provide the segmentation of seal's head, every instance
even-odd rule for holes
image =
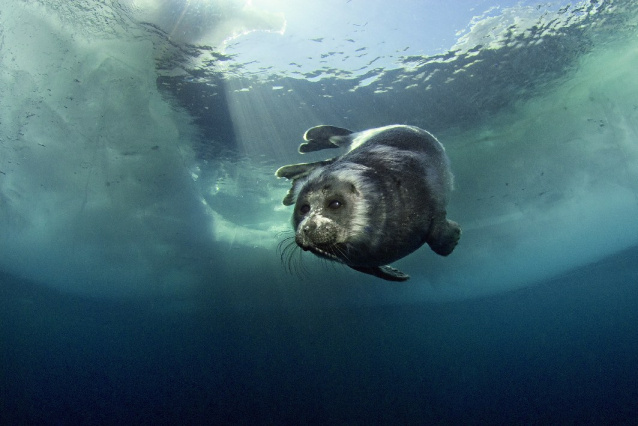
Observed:
[[[353,246],[360,240],[365,228],[368,204],[362,192],[362,180],[356,170],[323,170],[318,173],[313,173],[301,186],[296,198],[295,210],[292,218],[295,231],[295,240],[298,246],[321,257],[349,264],[356,260],[351,257],[356,255]]]

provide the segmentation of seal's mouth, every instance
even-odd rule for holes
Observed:
[[[338,251],[337,246],[332,246],[323,248],[315,246],[305,246],[307,247],[300,246],[305,251],[309,251],[318,256],[334,261],[342,263],[345,261],[338,256],[332,251]]]

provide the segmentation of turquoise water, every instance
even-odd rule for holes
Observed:
[[[212,423],[481,423],[628,423],[637,415],[636,327],[638,208],[637,6],[630,1],[500,5],[461,1],[454,12],[428,2],[406,2],[390,9],[381,2],[333,1],[317,4],[278,1],[228,2],[127,1],[119,2],[15,2],[0,6],[0,359],[0,415],[6,424]],[[448,214],[464,228],[461,242],[451,257],[439,258],[426,247],[395,263],[412,277],[407,283],[388,283],[300,253],[295,274],[282,265],[276,246],[290,228],[291,210],[280,204],[289,184],[273,176],[279,165],[324,159],[323,154],[299,155],[296,149],[306,128],[325,123],[358,130],[396,123],[416,125],[431,131],[446,147],[456,179]]]

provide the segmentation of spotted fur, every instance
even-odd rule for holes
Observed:
[[[300,153],[345,146],[348,150],[344,155],[320,162],[289,165],[277,169],[276,176],[290,179],[293,185],[284,200],[284,205],[295,205],[292,220],[297,245],[321,257],[346,264],[356,270],[388,280],[405,281],[409,276],[387,265],[413,252],[426,243],[438,254],[446,257],[453,251],[460,237],[461,230],[457,223],[446,219],[446,208],[453,183],[448,158],[442,145],[429,132],[413,126],[394,125],[357,132],[332,126],[319,126],[308,130],[304,136],[305,141],[300,147]]]

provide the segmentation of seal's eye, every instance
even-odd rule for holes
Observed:
[[[301,206],[299,210],[302,215],[303,215],[307,214],[310,210],[310,206],[307,204],[305,204]]]
[[[329,208],[335,210],[341,207],[342,205],[342,203],[340,201],[336,200],[332,200],[328,205]]]

